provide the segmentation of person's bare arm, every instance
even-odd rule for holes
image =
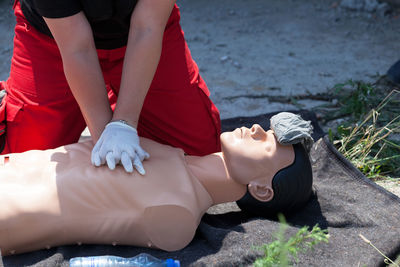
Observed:
[[[112,112],[108,100],[104,80],[100,66],[94,42],[91,28],[83,12],[79,12],[78,14],[63,18],[44,18],[59,48],[62,58],[65,75],[72,92],[80,107],[82,113],[89,128],[94,142],[98,140],[106,124],[111,120]]]
[[[160,58],[162,45],[163,36],[166,24],[173,8],[176,0],[139,0],[132,15],[129,35],[126,53],[124,60],[123,70],[119,95],[113,119],[124,119],[131,125],[136,128],[138,123],[140,113],[146,95],[153,79]]]

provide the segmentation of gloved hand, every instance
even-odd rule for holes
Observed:
[[[113,170],[117,164],[121,163],[126,171],[130,173],[133,172],[133,166],[142,175],[146,174],[142,164],[143,159],[148,159],[150,155],[142,149],[139,143],[139,138],[136,129],[121,121],[115,121],[107,124],[99,139],[92,150],[91,159],[93,165],[100,166],[107,162],[108,167]]]

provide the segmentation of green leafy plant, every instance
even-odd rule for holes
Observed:
[[[377,97],[378,91],[375,86],[371,83],[367,83],[360,81],[347,80],[347,82],[335,85],[333,89],[334,90],[333,95],[338,96],[338,101],[340,108],[339,113],[342,115],[350,115],[358,119],[359,118],[366,114],[369,109],[377,105],[379,102]]]
[[[294,235],[287,239],[285,234],[288,226],[283,215],[279,214],[279,221],[281,222],[279,230],[275,236],[276,240],[271,243],[253,247],[255,249],[263,251],[264,257],[257,259],[254,263],[254,267],[287,266],[291,266],[292,261],[297,261],[299,253],[303,253],[312,248],[321,242],[328,242],[329,236],[327,230],[323,230],[317,225],[315,225],[310,232],[307,226],[302,228]]]

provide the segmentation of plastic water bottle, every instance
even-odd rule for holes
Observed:
[[[152,256],[146,253],[142,253],[132,258],[126,258],[115,256],[99,256],[81,257],[77,257],[70,259],[70,267],[180,267],[180,261],[171,259],[162,260]]]

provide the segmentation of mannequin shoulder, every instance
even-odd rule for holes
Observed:
[[[153,246],[166,251],[174,251],[182,249],[192,241],[199,223],[199,218],[201,218],[201,214],[193,214],[197,211],[192,211],[182,206],[174,205],[162,205],[158,206],[153,206],[145,209],[143,219],[144,228],[152,246]]]

